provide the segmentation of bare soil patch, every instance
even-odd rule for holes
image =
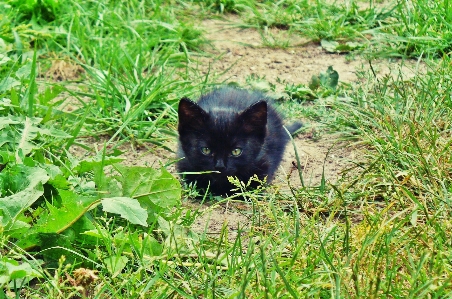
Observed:
[[[202,27],[206,32],[206,38],[212,42],[213,50],[209,52],[214,56],[209,58],[203,57],[199,59],[202,63],[199,67],[205,75],[209,72],[211,76],[217,77],[226,83],[234,81],[242,85],[246,83],[246,78],[253,75],[261,77],[281,88],[283,84],[278,84],[278,80],[284,82],[295,84],[308,84],[313,75],[317,75],[331,66],[339,73],[339,81],[347,83],[359,81],[358,71],[366,71],[370,69],[369,61],[359,56],[327,53],[319,44],[310,42],[295,34],[289,35],[286,31],[278,29],[271,29],[266,33],[261,33],[255,29],[237,27],[241,22],[237,16],[231,16],[222,20],[209,19],[202,21]],[[372,61],[372,66],[377,76],[397,75],[401,73],[407,76],[415,75],[415,63],[397,60],[390,61],[381,59]],[[262,36],[278,41],[281,46],[284,42],[289,46],[286,48],[277,48],[267,47],[263,44]]]
[[[318,75],[321,71],[325,71],[330,65],[339,72],[340,81],[349,82],[356,80],[355,72],[357,67],[362,65],[362,61],[354,60],[348,60],[345,55],[327,53],[318,45],[309,42],[295,35],[288,36],[286,32],[278,29],[271,29],[270,35],[282,42],[288,42],[291,46],[285,49],[279,48],[270,48],[263,45],[261,34],[255,29],[244,29],[234,26],[239,20],[233,17],[227,20],[204,20],[202,24],[207,31],[206,37],[211,41],[214,48],[212,52],[214,58],[199,58],[204,64],[200,66],[204,73],[210,72],[214,77],[219,75],[220,81],[230,82],[234,81],[240,84],[246,83],[246,78],[252,75],[263,77],[268,81],[277,84],[277,79],[293,84],[308,83],[313,75]]]

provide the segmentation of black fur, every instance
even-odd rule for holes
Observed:
[[[280,163],[287,143],[290,139],[283,127],[281,118],[271,105],[269,98],[258,92],[252,92],[231,88],[221,88],[201,97],[197,104],[186,98],[181,99],[178,110],[179,122],[178,126],[179,136],[179,143],[178,156],[183,159],[178,162],[177,167],[179,172],[219,171],[221,173],[195,174],[184,174],[186,182],[197,182],[198,187],[205,189],[210,185],[210,191],[215,194],[228,194],[233,187],[228,181],[227,176],[235,176],[246,183],[255,173],[261,180],[267,177],[267,182],[271,182],[275,172]],[[292,132],[300,128],[301,124],[297,123],[291,126]],[[232,153],[237,154],[241,149],[241,154],[237,156]]]

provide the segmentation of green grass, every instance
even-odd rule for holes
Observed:
[[[402,1],[394,3],[302,1],[128,1],[20,1],[0,2],[0,285],[0,298],[419,298],[447,298],[452,296],[452,221],[452,120],[450,40],[450,9],[448,1]],[[339,84],[332,68],[307,83],[276,82],[285,87],[285,96],[277,103],[291,118],[302,117],[308,120],[305,131],[316,130],[316,138],[339,136],[357,150],[358,156],[337,182],[321,181],[317,186],[305,183],[285,194],[276,187],[266,187],[266,192],[242,191],[246,202],[206,197],[206,202],[197,209],[183,207],[180,202],[199,195],[196,190],[180,187],[179,182],[163,169],[120,166],[117,149],[123,142],[161,148],[176,135],[176,106],[182,96],[194,97],[218,83],[209,74],[201,75],[187,63],[204,54],[208,42],[198,28],[199,19],[230,13],[238,14],[243,25],[261,30],[264,44],[271,47],[291,47],[268,34],[268,27],[303,36],[331,50],[369,57],[395,57],[416,58],[428,67],[411,78],[403,76],[377,78],[364,72],[357,84]],[[235,238],[225,224],[216,236],[191,229],[200,216],[219,205],[221,209],[238,207],[251,226],[240,223]],[[77,77],[59,82],[46,78],[44,73],[61,59],[83,69]],[[104,141],[106,148],[82,158],[73,156],[69,150],[84,136]],[[259,76],[247,80],[248,86],[276,87]]]

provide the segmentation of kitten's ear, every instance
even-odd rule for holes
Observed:
[[[198,104],[187,98],[182,98],[179,103],[178,112],[178,116],[179,122],[178,127],[179,131],[191,128],[199,128],[203,126],[205,121],[208,116],[207,114]]]
[[[251,134],[257,134],[265,136],[267,120],[267,101],[260,101],[253,104],[249,107],[243,112],[241,113],[240,117],[242,121],[242,128],[245,133]]]

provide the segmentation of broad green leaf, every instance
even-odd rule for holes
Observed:
[[[321,45],[327,52],[332,53],[347,53],[364,47],[364,45],[359,43],[353,42],[348,42],[344,44],[339,43],[335,41],[321,40]]]
[[[358,49],[366,47],[364,46],[366,45],[356,42],[346,42],[345,45],[349,50],[350,48],[350,51]]]
[[[318,89],[320,86],[320,81],[319,76],[313,75],[311,78],[311,80],[309,84],[309,89],[314,91]]]
[[[24,279],[25,277],[28,281],[34,278],[38,278],[42,277],[38,271],[34,270],[32,266],[27,262],[23,260],[20,264],[15,260],[11,259],[7,257],[3,257],[0,261],[0,287],[2,287],[10,282],[10,281]],[[18,286],[23,285],[19,282],[15,284]]]
[[[13,105],[11,99],[6,98],[2,98],[1,100],[0,98],[0,111],[3,110],[7,110],[9,111],[8,107],[15,107],[14,103]]]
[[[41,196],[43,195],[43,188],[42,184],[48,181],[49,177],[46,172],[46,171],[38,167],[29,167],[22,165],[16,165],[4,173],[2,171],[1,175],[7,173],[7,177],[2,177],[8,181],[3,183],[4,187],[7,186],[9,190],[18,191],[17,193],[1,198],[0,199],[0,207],[1,213],[0,220],[0,224],[5,227],[5,230],[9,230],[17,217],[21,213],[32,204]]]
[[[151,235],[145,233],[139,232],[135,232],[131,233],[127,233],[126,237],[121,245],[127,250],[131,253],[136,252],[134,253],[140,252],[138,253],[148,256],[146,257],[159,256],[162,254],[163,248],[162,244],[158,241]],[[126,244],[130,246],[123,246],[124,243],[128,243]],[[115,243],[116,241],[116,234],[115,236]]]
[[[11,60],[9,57],[3,54],[0,54],[0,65],[6,64],[7,62]]]
[[[46,233],[60,233],[70,227],[80,219],[89,209],[92,206],[98,202],[97,197],[81,196],[69,190],[58,190],[59,197],[61,198],[61,202],[58,207],[55,206],[48,202],[47,203],[48,213],[43,213],[32,228],[19,238],[17,245],[23,248],[30,248],[39,244],[39,234]]]
[[[338,72],[335,70],[334,70],[332,66],[329,66],[325,74],[323,71],[320,75],[320,80],[322,85],[329,88],[333,90],[335,90],[338,84],[339,76]]]
[[[100,190],[113,197],[123,197],[136,198],[142,208],[146,209],[148,215],[147,219],[148,223],[152,222],[155,218],[155,214],[169,213],[171,208],[180,204],[181,192],[181,187],[179,181],[170,174],[166,169],[162,168],[157,170],[149,167],[129,167],[116,164],[114,166],[119,173],[117,176],[108,178],[104,176],[98,176],[96,183]]]
[[[32,188],[40,183],[44,183],[48,181],[49,177],[46,171],[39,167],[31,167],[24,165],[20,164],[16,164],[10,168],[7,168],[2,171],[0,175],[5,177],[7,186],[6,187],[10,193],[16,193],[25,189]]]
[[[14,144],[16,140],[16,138],[13,138],[15,137],[11,135],[11,132],[2,131],[4,132],[0,132],[0,147],[8,143],[10,144]]]
[[[302,84],[298,85],[287,85],[285,89],[285,91],[289,97],[295,100],[312,100],[316,98],[317,97],[313,91],[318,87],[320,83],[317,83],[317,85],[312,85],[312,81],[309,87],[308,87]]]
[[[339,43],[335,41],[331,41],[323,39],[321,41],[321,45],[323,49],[324,49],[328,52],[332,53],[336,53],[336,50],[339,45]]]
[[[8,234],[13,238],[15,238],[15,235],[18,235],[26,233],[30,228],[31,227],[28,223],[21,220],[17,220],[11,223],[13,224],[9,227],[8,228]]]
[[[47,202],[47,206],[49,213],[47,219],[41,218],[42,220],[37,223],[40,228],[38,232],[55,232],[59,233],[63,231],[83,216],[83,215],[91,205],[97,201],[96,197],[78,195],[72,191],[68,190],[58,190],[58,193],[61,199],[61,206],[57,207]]]
[[[4,164],[4,165],[11,162],[15,162],[15,158],[14,156],[11,152],[7,151],[0,151],[0,164]]]
[[[338,84],[339,76],[338,72],[333,69],[332,66],[329,66],[326,72],[322,72],[318,75],[313,75],[310,83],[309,86],[312,90],[315,90],[319,88],[319,87],[323,87],[331,90],[335,90],[336,89]]]
[[[10,77],[7,77],[0,81],[0,93],[3,93],[11,89],[16,86],[20,85],[20,81],[19,81],[15,79]]]
[[[24,126],[22,130],[21,129],[21,134],[19,142],[17,148],[17,150],[21,149],[25,155],[31,152],[33,148],[36,148],[36,146],[29,142],[37,137],[38,133],[42,135],[46,135],[60,139],[68,138],[73,137],[60,130],[53,128],[41,128],[37,125],[43,120],[39,118],[32,118],[26,117],[24,122]]]
[[[157,170],[152,168],[144,167],[127,167],[120,165],[115,165],[115,167],[120,173],[124,196],[138,198],[141,203],[149,201],[158,206],[164,208],[169,208],[180,204],[181,190],[180,182],[175,178],[163,167]]]
[[[31,63],[28,63],[24,65],[17,70],[16,73],[17,78],[20,79],[29,78],[31,74],[31,71],[32,67]]]
[[[49,136],[58,139],[66,139],[72,137],[72,136],[62,131],[52,127],[46,127],[41,124],[42,118],[32,118],[20,116],[9,116],[5,117],[0,117],[0,147],[6,143],[9,143],[12,149],[16,151],[16,159],[21,163],[19,152],[22,152],[22,155],[28,155],[31,151],[40,147],[35,145],[33,141],[39,136]]]
[[[138,225],[148,226],[146,221],[148,216],[146,210],[142,208],[137,200],[132,198],[126,197],[113,197],[111,198],[105,198],[101,201],[104,212],[105,211],[112,213],[120,214],[122,218],[123,218],[134,224],[140,224]]]
[[[61,130],[57,129],[53,127],[48,127],[50,128],[41,128],[36,131],[42,135],[45,135],[57,138],[58,139],[64,139],[71,138],[72,136]]]
[[[107,269],[112,275],[113,278],[117,276],[125,267],[127,265],[128,259],[126,256],[112,256],[104,259],[104,263]]]
[[[61,170],[58,166],[51,164],[39,163],[38,165],[42,168],[46,170],[47,174],[50,176],[49,183],[50,184],[54,187],[58,189],[68,189],[69,183]]]
[[[195,234],[193,234],[183,226],[174,222],[175,221],[169,221],[160,216],[157,216],[157,220],[159,225],[159,228],[166,236],[165,244],[173,248],[179,247],[181,243],[191,247],[199,242],[199,240]]]
[[[70,228],[75,234],[75,238],[80,242],[84,244],[97,244],[97,238],[92,237],[84,233],[91,230],[95,230],[96,228],[91,219],[91,214],[87,213],[85,213],[82,217],[75,222]],[[67,230],[63,232],[66,233]]]
[[[9,125],[21,124],[20,123],[22,122],[19,119],[9,116],[7,117],[0,117],[0,130],[4,129],[5,127],[9,127]]]
[[[21,131],[22,133],[18,142],[17,146],[16,151],[22,150],[22,153],[25,155],[29,154],[36,146],[32,143],[30,141],[37,137],[38,128],[35,125],[35,124],[31,118],[27,117],[26,116],[23,129]]]
[[[123,161],[125,159],[114,157],[110,157],[108,156],[103,158],[101,157],[96,157],[87,159],[73,165],[73,171],[77,172],[78,174],[82,174],[91,171],[95,170],[99,170],[102,171],[102,167],[110,165]]]
[[[108,234],[108,233],[105,229],[101,228],[97,228],[89,230],[88,230],[82,233],[85,235],[96,238],[100,239],[104,237],[104,236]]]

